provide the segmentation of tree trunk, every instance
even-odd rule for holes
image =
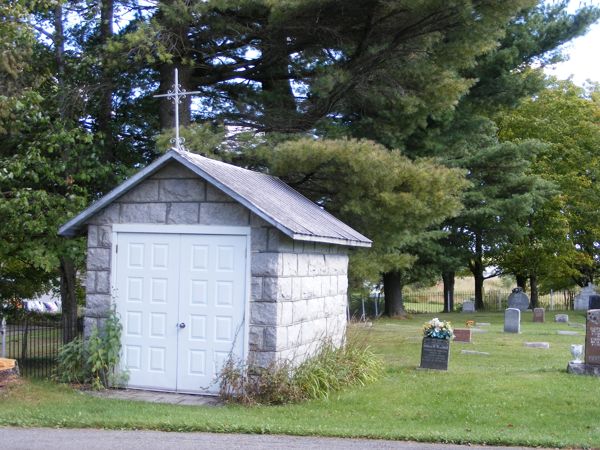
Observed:
[[[383,278],[385,303],[385,315],[392,317],[406,317],[406,312],[403,303],[403,296],[402,292],[403,288],[402,278],[400,272],[394,271],[383,274]]]
[[[523,274],[517,274],[515,275],[517,286],[520,287],[524,292],[526,291],[527,283],[527,275]]]
[[[100,92],[98,116],[98,131],[103,134],[104,142],[104,156],[106,161],[111,162],[115,161],[114,134],[112,127],[112,108],[114,85],[107,55],[107,45],[113,34],[114,6],[113,0],[100,0],[101,13],[99,31],[99,40],[101,56],[100,59],[101,69],[100,82]]]
[[[483,259],[483,239],[480,233],[476,233],[475,238],[475,254],[473,259],[469,263],[469,267],[474,277],[475,301],[475,306],[476,310],[481,310],[484,308],[483,297],[484,270]]]
[[[59,112],[62,120],[66,115],[66,104],[65,77],[64,38],[63,15],[62,2],[57,2],[53,10],[54,20],[54,37],[53,35],[55,54],[55,60],[57,68],[58,92],[58,96]]]
[[[454,299],[455,277],[455,272],[453,271],[442,272],[443,285],[444,303],[444,313],[448,313],[453,311],[454,307]]]
[[[262,43],[261,47],[262,59],[262,68],[256,78],[261,83],[264,115],[264,123],[267,131],[284,132],[292,132],[299,131],[297,125],[296,104],[294,96],[289,80],[289,58],[287,46],[287,37],[283,35],[278,35]]]
[[[77,335],[77,309],[76,286],[76,272],[74,264],[70,258],[63,256],[60,260],[61,282],[62,321],[63,331],[63,343],[65,344],[73,340]]]
[[[530,306],[532,309],[538,307],[539,303],[539,295],[537,279],[537,275],[535,274],[531,274],[530,277],[531,296],[530,297]]]

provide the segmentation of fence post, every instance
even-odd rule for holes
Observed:
[[[553,291],[551,288],[550,295],[550,308],[549,308],[552,312],[554,309],[554,301],[553,296],[554,298]]]
[[[6,357],[6,337],[5,339],[6,331],[6,318],[2,317],[1,327],[0,329],[0,333],[2,337],[1,350],[1,357],[4,358]]]

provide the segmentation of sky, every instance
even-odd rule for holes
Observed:
[[[569,55],[569,60],[546,68],[546,73],[555,76],[559,79],[567,79],[570,75],[577,85],[583,85],[588,79],[592,81],[600,82],[600,23],[597,23],[590,28],[587,34],[572,41],[565,45],[565,53]],[[589,2],[595,4],[600,2],[600,0]],[[579,2],[571,1],[571,6]]]

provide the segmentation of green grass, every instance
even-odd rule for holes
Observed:
[[[486,334],[474,334],[473,344],[452,343],[449,371],[445,372],[418,369],[420,355],[421,325],[433,315],[420,315],[404,321],[380,320],[369,330],[353,326],[352,333],[363,333],[373,348],[386,362],[385,376],[375,383],[335,394],[328,400],[316,400],[301,404],[272,407],[196,407],[152,404],[95,398],[63,386],[37,381],[29,381],[0,395],[0,425],[63,427],[85,427],[257,433],[272,433],[416,440],[421,441],[555,447],[600,447],[600,379],[567,374],[565,368],[570,357],[569,344],[584,342],[584,330],[551,322],[554,313],[547,313],[547,324],[534,324],[530,313],[523,313],[521,335],[502,333],[503,314],[456,314],[442,315],[459,327],[468,319],[493,323]],[[551,344],[550,350],[523,347],[524,341],[545,341]],[[460,354],[461,348],[489,352],[490,356]],[[560,329],[580,331],[580,336],[564,336],[555,334]],[[570,311],[570,320],[585,323],[583,314]]]

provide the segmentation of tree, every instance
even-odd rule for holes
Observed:
[[[411,267],[415,259],[409,249],[442,236],[441,232],[429,229],[460,210],[460,192],[466,185],[461,171],[447,168],[426,159],[410,160],[396,151],[389,151],[382,146],[369,141],[300,139],[279,144],[274,150],[264,152],[263,156],[271,172],[374,241],[372,250],[354,253],[352,260],[353,279],[358,283],[368,279],[378,282],[383,275],[387,315],[394,316],[405,314],[402,298],[402,289],[407,281],[405,270]]]
[[[594,281],[599,268],[600,214],[596,205],[600,194],[600,188],[596,182],[600,173],[600,158],[597,151],[600,145],[600,106],[594,90],[587,92],[567,81],[554,83],[535,97],[527,100],[515,110],[506,111],[499,117],[500,135],[502,140],[537,139],[547,144],[537,158],[536,164],[531,167],[532,173],[556,184],[559,190],[551,208],[539,211],[539,217],[533,217],[540,225],[534,224],[532,236],[536,241],[544,243],[554,262],[555,274],[544,274],[542,279],[547,288],[565,287],[574,282],[582,286]],[[556,273],[560,273],[563,277],[556,277]]]
[[[510,18],[521,8],[535,3],[531,0],[467,2],[430,0],[409,4],[399,1],[381,2],[373,0],[358,2],[334,0],[283,2],[228,0],[188,3],[171,0],[159,2],[148,16],[140,16],[128,32],[119,37],[116,48],[135,62],[152,65],[158,73],[162,92],[170,87],[172,68],[177,65],[184,73],[183,88],[201,90],[203,107],[197,118],[224,121],[230,125],[246,127],[263,132],[295,133],[353,123],[358,130],[372,127],[411,130],[426,120],[429,115],[441,113],[452,107],[474,82],[458,73],[473,64],[475,57],[494,48]],[[171,124],[162,119],[163,127]]]
[[[95,188],[111,173],[111,167],[100,163],[101,159],[96,156],[97,147],[93,135],[80,127],[78,118],[71,118],[65,102],[65,79],[64,36],[62,32],[62,12],[59,4],[48,5],[50,9],[43,9],[46,5],[40,4],[39,15],[50,14],[54,21],[55,31],[49,35],[53,43],[53,49],[34,44],[34,26],[30,24],[31,11],[9,4],[6,12],[14,33],[0,33],[0,42],[8,37],[14,57],[12,65],[18,69],[0,77],[5,84],[1,90],[7,94],[0,98],[0,191],[2,198],[0,205],[0,218],[5,226],[0,231],[0,294],[3,299],[28,298],[48,291],[60,278],[65,327],[64,341],[68,341],[74,337],[77,309],[76,293],[77,285],[76,272],[83,267],[85,246],[81,240],[66,241],[57,237],[57,228],[83,207],[96,192]],[[19,89],[12,89],[12,85],[18,85]]]
[[[529,171],[530,163],[535,153],[540,151],[539,143],[532,141],[496,143],[492,142],[483,146],[478,151],[456,162],[457,166],[467,168],[467,177],[472,185],[465,193],[463,198],[464,208],[459,216],[451,220],[448,225],[459,234],[453,238],[453,244],[462,241],[469,255],[468,266],[475,280],[475,296],[476,308],[483,308],[483,285],[486,267],[493,264],[509,243],[524,238],[527,234],[527,219],[537,204],[543,203],[551,194],[552,185]]]
[[[585,6],[573,13],[567,12],[567,2],[562,1],[549,4],[542,3],[533,8],[524,8],[508,25],[505,36],[501,39],[497,48],[477,58],[477,63],[462,73],[466,77],[478,80],[461,100],[453,114],[429,119],[427,127],[413,134],[408,141],[409,155],[436,154],[451,166],[468,167],[459,165],[471,161],[478,151],[477,146],[486,147],[497,144],[493,138],[495,131],[492,123],[499,111],[517,106],[522,100],[542,90],[547,83],[541,67],[564,58],[560,52],[560,45],[584,33],[590,25],[598,19],[600,11],[597,7]],[[460,236],[460,231],[452,223],[445,224],[452,232],[447,240],[444,255],[452,253],[454,257],[440,257],[441,271],[444,282],[445,298],[452,297],[454,274],[457,269],[463,266],[459,260],[469,261],[468,252],[470,236]],[[521,275],[516,274],[519,281]]]

